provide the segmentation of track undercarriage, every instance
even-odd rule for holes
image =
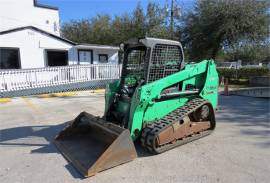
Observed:
[[[210,103],[200,98],[197,98],[190,101],[182,107],[179,108],[173,111],[164,117],[156,121],[149,124],[143,129],[142,134],[140,139],[142,146],[146,148],[150,152],[156,154],[169,150],[173,148],[203,137],[210,134],[214,130],[215,126],[215,121],[214,112],[212,108]]]

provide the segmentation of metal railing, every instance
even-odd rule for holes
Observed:
[[[92,65],[80,65],[72,66],[50,67],[45,68],[25,69],[4,70],[0,70],[0,92],[16,91],[28,89],[32,89],[46,87],[69,84],[89,82],[90,81],[99,81],[119,79],[120,74],[121,70],[121,65],[113,64],[96,64]]]

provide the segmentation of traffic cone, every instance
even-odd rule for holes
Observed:
[[[224,95],[228,96],[229,94],[229,89],[228,82],[228,78],[225,78],[224,92]]]

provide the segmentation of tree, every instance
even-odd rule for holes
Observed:
[[[225,56],[227,60],[232,61],[234,61],[241,60],[243,64],[247,63],[249,64],[268,63],[270,60],[270,51],[269,53],[270,48],[270,44],[246,44],[248,45],[244,45],[228,50]]]
[[[211,58],[215,58],[221,49],[226,49],[231,47],[231,45],[238,45],[243,43],[247,43],[264,41],[268,36],[269,19],[268,2],[263,0],[259,1],[255,0],[199,0],[196,5],[195,11],[189,12],[184,18],[184,23],[183,31],[181,31],[181,37],[185,46],[188,50],[189,55],[191,60],[198,61],[198,59]]]
[[[131,14],[125,13],[123,15],[112,18],[108,15],[98,15],[91,19],[84,19],[75,21],[71,21],[66,23],[62,26],[62,36],[75,42],[82,43],[88,43],[101,44],[114,45],[118,46],[122,42],[127,40],[133,38],[148,36],[160,38],[170,38],[170,33],[165,21],[166,16],[164,16],[164,8],[161,8],[157,3],[149,2],[147,8],[147,12],[145,13],[140,3],[137,4],[137,6]]]
[[[81,19],[83,20],[76,21],[74,20],[70,22],[63,24],[63,26],[61,28],[61,32],[62,36],[73,41],[79,42],[82,43],[82,42],[86,43],[90,41],[89,39],[91,39],[91,23],[90,21],[86,19]]]
[[[84,43],[103,44],[108,44],[112,41],[111,28],[111,23],[110,16],[106,15],[97,15],[97,16],[91,19],[85,19],[74,21],[69,22],[64,24],[62,27],[61,32],[62,32],[62,36],[73,41],[80,43]]]
[[[138,3],[136,8],[133,13],[132,25],[133,25],[132,28],[132,37],[141,37],[145,36],[146,31],[145,22],[145,17],[143,9],[140,3]]]
[[[166,21],[165,23],[166,16],[163,8],[161,8],[158,4],[153,2],[149,2],[147,8],[146,18],[146,22],[147,36],[161,38],[169,38],[170,36],[169,28],[165,25]]]
[[[98,44],[111,44],[111,43],[113,40],[113,36],[111,33],[111,19],[109,15],[98,15],[98,16],[92,19],[91,21],[91,25],[90,27],[92,28],[91,33],[91,43]]]

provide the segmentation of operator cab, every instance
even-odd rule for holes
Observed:
[[[120,121],[122,122],[121,126],[126,126],[128,122],[130,106],[133,94],[137,88],[145,84],[151,83],[155,81],[163,78],[172,74],[179,72],[184,66],[184,58],[183,51],[182,47],[180,43],[175,41],[162,39],[150,38],[145,38],[141,39],[133,39],[126,42],[120,45],[121,54],[120,59],[122,56],[122,71],[120,81],[120,85],[119,90],[116,95],[114,102],[111,107],[110,114],[107,114],[107,120],[112,121]],[[165,89],[167,90],[163,92],[168,92],[170,90],[175,90],[180,89],[178,85]]]
[[[168,40],[152,38],[145,38],[143,39],[136,39],[130,40],[120,46],[123,53],[123,65],[120,85],[121,91],[131,97],[137,87],[145,84],[153,82],[180,71],[184,66],[184,58],[182,46],[179,42]]]

